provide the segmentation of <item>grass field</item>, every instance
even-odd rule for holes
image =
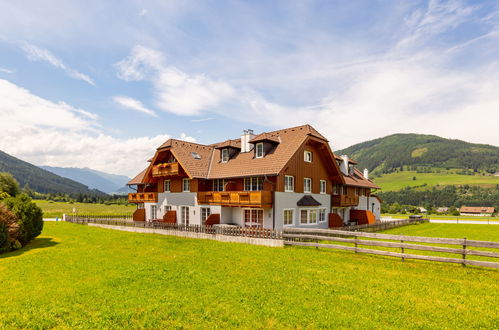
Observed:
[[[136,207],[133,205],[108,205],[104,204],[82,203],[55,202],[43,200],[35,200],[35,203],[42,208],[44,214],[44,218],[49,218],[62,217],[62,213],[73,214],[73,209],[74,207],[79,214],[117,215],[132,214]]]
[[[494,270],[418,261],[402,262],[396,259],[320,249],[300,248],[274,248],[163,236],[121,232],[67,223],[46,223],[43,235],[22,250],[0,256],[0,280],[4,289],[0,291],[0,328],[56,328],[179,327],[307,328],[332,327],[365,328],[495,328],[499,321],[498,292],[499,272]],[[391,230],[410,230],[429,235],[446,233],[450,236],[497,240],[499,227],[488,226],[444,225],[426,224]]]
[[[472,221],[488,221],[486,220],[495,221],[499,221],[499,217],[479,216],[463,216],[441,215],[437,215],[432,214],[428,215],[421,215],[425,218],[427,218],[437,220],[456,220],[463,221],[461,220]],[[382,214],[381,217],[390,217],[394,219],[408,219],[411,214]]]
[[[403,171],[387,174],[385,174],[381,177],[374,178],[374,182],[380,186],[383,191],[396,191],[404,188],[408,186],[420,186],[426,183],[428,185],[423,189],[427,189],[437,185],[462,185],[466,184],[473,185],[477,185],[485,187],[492,187],[499,184],[499,177],[493,176],[485,176],[477,175],[473,176],[469,175],[460,175],[452,173],[418,173],[414,171]],[[416,180],[412,179],[416,176]]]

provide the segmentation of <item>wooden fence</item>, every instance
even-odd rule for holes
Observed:
[[[496,268],[499,268],[499,262],[495,262],[478,260],[473,260],[466,258],[469,256],[476,256],[494,258],[499,258],[499,254],[496,250],[492,251],[476,250],[469,249],[473,247],[495,249],[499,249],[499,242],[477,241],[476,240],[445,238],[426,237],[395,235],[374,233],[354,232],[339,230],[317,229],[288,228],[283,231],[283,236],[285,240],[284,245],[303,246],[309,246],[319,248],[325,248],[352,251],[356,253],[364,253],[402,258],[402,260],[409,259],[416,259],[441,262],[455,263],[465,265],[471,265]],[[431,255],[425,255],[406,253],[406,250],[428,251],[460,255],[460,258],[455,258]],[[400,248],[400,252],[387,251],[380,249],[371,249],[358,246],[369,246],[393,248]],[[460,248],[429,245],[414,244],[406,242],[431,244],[456,245]],[[325,241],[338,242],[352,244],[354,246],[323,243]]]
[[[237,236],[257,238],[276,239],[282,239],[282,231],[264,228],[250,227],[242,227],[218,225],[210,226],[173,224],[156,221],[151,222],[141,221],[134,221],[129,217],[120,219],[87,217],[77,216],[70,216],[66,215],[65,221],[74,223],[83,224],[93,223],[118,226],[161,229],[173,231],[202,233],[207,234],[220,235]]]
[[[380,221],[373,224],[355,225],[334,228],[331,228],[335,230],[349,231],[374,232],[381,231],[393,228],[402,227],[402,226],[418,224],[429,222],[429,219],[401,219],[403,220],[387,221],[382,222]]]

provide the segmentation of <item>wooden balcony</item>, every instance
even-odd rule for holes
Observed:
[[[173,163],[164,163],[158,164],[153,166],[152,171],[152,176],[155,177],[172,176],[179,175],[179,165],[178,161]]]
[[[197,192],[198,203],[203,204],[227,206],[240,207],[251,207],[268,208],[272,207],[272,191],[228,191],[224,192],[211,191],[207,192]]]
[[[156,203],[158,200],[158,194],[155,192],[145,192],[143,193],[129,193],[128,196],[128,202],[131,203],[141,203],[148,202],[146,203],[152,202]]]
[[[359,197],[357,196],[346,195],[340,194],[342,195],[332,195],[332,206],[335,207],[343,207],[354,206],[358,205],[359,201]]]

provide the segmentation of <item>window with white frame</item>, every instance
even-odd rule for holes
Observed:
[[[207,219],[211,214],[211,209],[206,207],[202,207],[204,208],[201,208],[201,222],[203,226],[206,225],[206,221]]]
[[[170,192],[171,190],[171,181],[169,180],[165,180],[164,183],[164,192]]]
[[[184,178],[183,181],[183,191],[186,192],[190,192],[190,179]]]
[[[263,227],[263,209],[244,209],[244,215],[243,213],[244,219],[245,227]]]
[[[334,186],[333,184],[332,194],[334,195],[338,195],[340,192],[340,185],[335,184]]]
[[[225,191],[225,179],[214,179],[213,182],[213,191]]]
[[[310,151],[305,150],[304,153],[304,161],[307,162],[312,162],[312,152]]]
[[[248,178],[245,178],[244,181],[244,190],[247,191],[259,191],[263,190],[263,177],[252,177]]]
[[[164,208],[165,213],[164,211],[165,215],[167,212],[171,211],[172,207],[171,205],[165,205]]]
[[[294,176],[292,176],[286,175],[285,178],[285,188],[284,186],[285,192],[294,192]]]
[[[319,210],[319,222],[325,222],[326,220],[326,209],[324,208],[320,209]]]
[[[155,205],[151,205],[151,210],[150,208],[151,214],[150,219],[157,219],[157,206]]]
[[[284,226],[294,225],[294,209],[284,209],[283,212],[283,222]]]
[[[327,188],[326,180],[320,180],[320,192],[321,194],[325,194],[326,192],[326,186]]]
[[[221,162],[226,163],[224,162],[228,162],[229,158],[229,152],[228,148],[224,148],[223,150],[222,148],[221,155]]]
[[[317,224],[317,214],[318,210],[316,209],[300,209],[300,224]]]
[[[189,224],[189,206],[184,206],[180,207],[180,224],[188,226]]]
[[[304,178],[304,187],[303,192],[306,193],[311,193],[312,189],[312,179],[310,178]]]
[[[259,142],[261,143],[257,143],[255,147],[255,157],[258,158],[262,158],[264,155],[264,149],[263,142]]]

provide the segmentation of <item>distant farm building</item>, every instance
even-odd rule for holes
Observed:
[[[483,216],[490,216],[495,212],[495,208],[493,207],[472,207],[462,206],[459,211],[461,215]]]

